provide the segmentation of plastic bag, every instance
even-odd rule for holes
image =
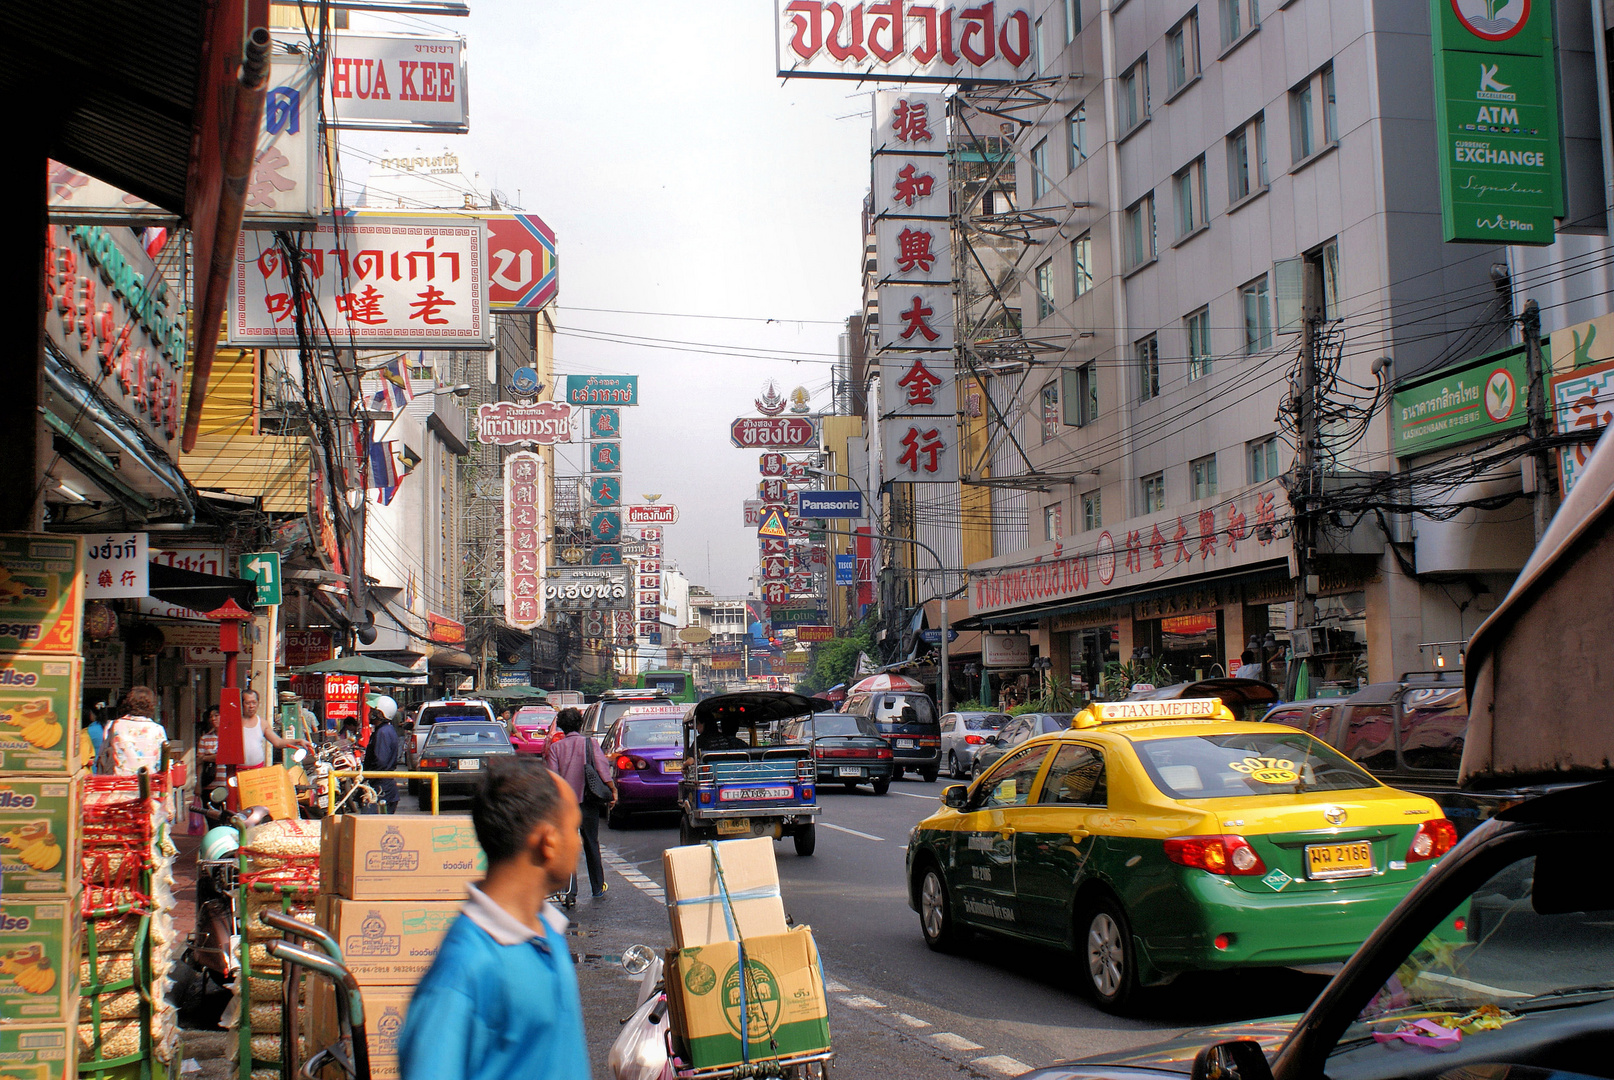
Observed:
[[[611,1074],[619,1080],[672,1080],[674,1073],[668,1057],[666,1037],[670,1022],[664,994],[656,994],[649,998],[635,1011],[610,1049],[608,1061]],[[651,1012],[658,1013],[658,1019],[652,1019]]]

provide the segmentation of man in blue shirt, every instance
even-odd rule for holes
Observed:
[[[587,1080],[591,1076],[577,982],[565,936],[568,919],[545,899],[566,883],[576,866],[580,848],[578,799],[566,784],[537,761],[512,756],[489,760],[472,807],[473,825],[489,864],[485,880],[469,887],[469,899],[444,939],[434,963],[414,992],[400,1041],[401,1080]]]

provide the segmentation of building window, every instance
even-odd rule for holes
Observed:
[[[1099,414],[1098,392],[1095,362],[1090,362],[1075,369],[1067,369],[1062,374],[1064,397],[1064,408],[1063,419],[1065,424],[1080,427],[1096,420]]]
[[[1229,202],[1236,203],[1266,186],[1268,182],[1266,162],[1266,144],[1264,114],[1259,114],[1229,134],[1227,141],[1229,187]]]
[[[1175,92],[1200,73],[1199,40],[1197,10],[1191,13],[1167,34],[1168,79],[1170,92]]]
[[[1188,342],[1188,377],[1191,382],[1206,376],[1211,372],[1212,362],[1210,347],[1210,327],[1208,307],[1189,315],[1185,320]]]
[[[1240,291],[1245,334],[1245,353],[1250,356],[1266,350],[1272,346],[1272,327],[1269,308],[1268,278],[1263,276],[1243,286]]]
[[[1062,534],[1062,504],[1056,503],[1043,507],[1044,540],[1051,541],[1059,539]]]
[[[1033,30],[1034,70],[1040,75],[1044,70],[1044,59],[1043,42],[1044,20],[1039,17],[1035,22]]]
[[[1126,211],[1125,226],[1125,237],[1128,268],[1134,268],[1154,259],[1157,255],[1153,197],[1152,192],[1136,203]]]
[[[1128,132],[1149,118],[1150,108],[1148,77],[1148,58],[1146,53],[1120,77],[1120,104],[1122,133]]]
[[[1248,477],[1250,484],[1258,484],[1276,478],[1279,474],[1279,459],[1278,440],[1276,435],[1247,443]]]
[[[1165,506],[1165,493],[1163,473],[1155,474],[1141,478],[1142,514],[1148,514],[1162,510]]]
[[[1046,443],[1058,437],[1061,418],[1058,382],[1050,381],[1041,389],[1041,423],[1042,441]]]
[[[1179,239],[1208,224],[1208,190],[1204,157],[1197,159],[1174,177],[1173,185],[1176,199],[1177,235]]]
[[[1337,103],[1334,71],[1331,63],[1323,68],[1319,76],[1319,87],[1322,98],[1323,112],[1323,131],[1325,141],[1330,144],[1337,143],[1339,136],[1337,112]]]
[[[1067,45],[1073,42],[1079,30],[1081,21],[1081,9],[1080,0],[1064,0],[1065,32],[1065,40]]]
[[[1160,395],[1160,378],[1158,338],[1152,335],[1135,343],[1135,351],[1139,380],[1139,401],[1148,401]]]
[[[1049,184],[1047,168],[1047,139],[1043,138],[1031,150],[1031,161],[1032,173],[1031,177],[1033,200],[1040,199],[1049,192]]]
[[[1215,497],[1218,489],[1216,457],[1214,454],[1190,461],[1191,500],[1196,501]]]
[[[1331,62],[1291,90],[1289,98],[1291,130],[1292,160],[1298,162],[1336,143],[1338,138],[1334,73]]]
[[[1069,168],[1073,170],[1087,159],[1086,121],[1085,102],[1078,105],[1067,117]]]
[[[1091,531],[1102,527],[1102,515],[1101,492],[1096,490],[1081,495],[1082,525],[1083,531]]]
[[[1074,287],[1074,295],[1079,297],[1091,289],[1093,284],[1092,245],[1091,233],[1086,233],[1076,239],[1072,245],[1072,252]]]
[[[1044,261],[1035,268],[1035,285],[1037,293],[1039,321],[1046,319],[1055,311],[1052,259]]]
[[[1313,99],[1311,79],[1290,91],[1289,104],[1290,111],[1292,160],[1299,161],[1316,152],[1317,146],[1312,118]]]
[[[1259,26],[1260,17],[1258,0],[1219,0],[1221,17],[1222,45],[1225,49],[1247,33]]]

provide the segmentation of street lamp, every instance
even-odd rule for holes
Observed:
[[[469,395],[472,389],[471,385],[467,383],[462,383],[449,387],[442,387],[434,388],[430,393],[434,396],[439,396],[445,394],[452,394],[457,397],[463,398]]]

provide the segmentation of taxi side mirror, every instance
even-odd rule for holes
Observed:
[[[1251,1039],[1235,1039],[1212,1044],[1202,1049],[1195,1057],[1190,1080],[1272,1080],[1270,1065],[1259,1043]]]
[[[967,804],[968,794],[968,786],[959,784],[947,787],[943,793],[943,802],[948,808],[961,809]]]

